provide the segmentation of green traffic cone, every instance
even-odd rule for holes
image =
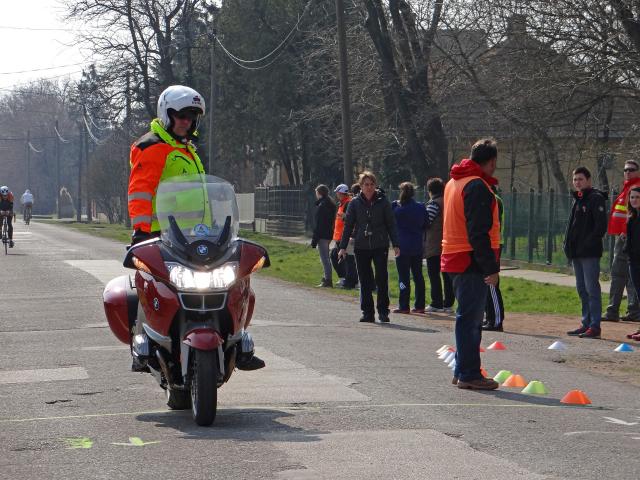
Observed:
[[[501,384],[508,378],[512,375],[512,372],[507,370],[501,370],[492,378],[497,382]]]
[[[548,392],[545,386],[541,381],[533,380],[522,390],[522,393],[543,395],[548,393]]]

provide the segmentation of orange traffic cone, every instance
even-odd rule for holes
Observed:
[[[479,351],[480,353],[484,353],[485,351],[485,349],[481,347],[480,346]]]
[[[489,350],[506,350],[506,348],[504,344],[502,342],[496,341],[486,348]]]
[[[579,390],[572,390],[567,393],[559,402],[566,404],[581,405],[587,405],[592,403],[585,393]]]
[[[507,379],[502,385],[506,387],[515,387],[522,388],[527,386],[527,382],[525,380],[521,375],[516,375],[514,374],[507,378]]]
[[[480,371],[483,376],[483,377],[488,378],[489,378],[489,376],[487,372],[484,368],[481,367]]]

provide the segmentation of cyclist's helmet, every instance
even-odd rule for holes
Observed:
[[[201,118],[205,113],[205,102],[202,96],[196,91],[189,87],[178,85],[173,85],[164,90],[159,96],[157,108],[157,116],[164,128],[169,130],[173,127],[170,113],[184,111],[192,111],[195,116],[194,121],[187,135],[192,136],[197,129]]]
[[[5,196],[7,196],[9,193],[9,188],[7,186],[4,186],[0,187],[0,195]]]

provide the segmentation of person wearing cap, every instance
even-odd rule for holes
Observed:
[[[353,240],[350,240],[347,249],[347,255],[344,261],[339,261],[338,256],[339,244],[344,228],[344,220],[346,216],[346,210],[352,198],[349,193],[349,187],[345,184],[339,184],[334,191],[336,195],[338,202],[337,214],[335,219],[333,235],[335,246],[331,251],[330,255],[333,266],[340,279],[337,287],[347,289],[354,289],[358,282],[353,249]]]
[[[333,231],[336,212],[336,206],[329,194],[329,190],[327,186],[321,184],[316,187],[315,191],[317,199],[313,235],[311,242],[311,248],[318,248],[320,258],[323,268],[323,277],[318,287],[332,288],[332,267],[330,259],[329,245],[333,237]]]

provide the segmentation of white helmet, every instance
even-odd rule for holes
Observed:
[[[165,89],[159,96],[157,108],[157,115],[163,127],[168,130],[171,128],[171,118],[169,114],[169,109],[178,112],[184,109],[194,109],[200,112],[195,121],[189,133],[190,135],[197,129],[201,116],[205,114],[205,102],[201,95],[196,91],[189,87],[178,85],[174,85]]]
[[[0,187],[0,195],[1,195],[5,196],[9,194],[9,188],[7,186],[4,186]]]

